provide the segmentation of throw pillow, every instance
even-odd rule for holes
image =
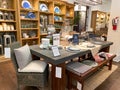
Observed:
[[[28,45],[26,43],[26,45],[16,49],[14,49],[15,54],[18,65],[20,69],[23,69],[26,65],[30,63],[32,59],[32,56]]]

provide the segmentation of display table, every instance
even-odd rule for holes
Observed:
[[[65,77],[66,71],[66,66],[65,62],[70,60],[74,58],[82,56],[91,52],[90,50],[82,50],[72,53],[74,52],[69,52],[63,49],[60,50],[60,54],[62,55],[55,57],[54,58],[52,51],[50,50],[40,49],[39,45],[32,45],[34,46],[30,46],[31,52],[32,54],[38,57],[44,58],[46,62],[52,64],[51,79],[52,87],[51,85],[52,90],[65,90],[66,86],[66,77],[65,79],[66,75]],[[108,51],[109,51],[110,44],[111,45],[114,43],[110,42],[106,42],[101,44],[102,45],[101,50]],[[58,72],[60,76],[59,78],[56,74],[56,72]]]
[[[81,66],[79,65],[78,67],[78,64],[76,69],[78,70],[71,69],[67,69],[67,75],[69,79],[68,80],[68,90],[71,90],[73,88],[76,90],[77,86],[76,88],[72,83],[72,81],[73,79],[78,81],[81,85],[81,90],[83,90],[84,84],[85,79],[92,74],[98,70],[105,65],[109,66],[108,67],[108,70],[111,70],[112,69],[112,65],[113,59],[116,55],[111,55],[109,58],[103,61],[99,62],[97,66],[91,68],[85,72],[84,73],[80,73],[80,70],[79,70]]]

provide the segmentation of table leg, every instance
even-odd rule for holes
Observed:
[[[51,86],[52,90],[65,90],[66,84],[65,71],[65,63],[57,65],[52,65],[51,78],[51,82],[52,88]],[[61,72],[61,78],[56,77],[56,67],[60,67],[62,70],[61,69],[62,74]]]
[[[113,59],[109,61],[108,71],[109,70],[113,69],[112,68],[112,65]]]

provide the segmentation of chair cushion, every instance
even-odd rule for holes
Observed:
[[[92,68],[92,67],[79,62],[71,62],[69,63],[68,63],[66,68],[67,70],[72,72],[80,76],[81,74],[87,71]]]
[[[18,72],[42,72],[40,73],[44,72],[47,65],[44,61],[36,60],[32,61],[27,65],[27,66],[22,69],[18,69]]]
[[[15,54],[18,65],[20,69],[23,69],[26,65],[30,63],[32,59],[32,56],[28,45],[26,43],[26,45],[16,49],[14,49]]]

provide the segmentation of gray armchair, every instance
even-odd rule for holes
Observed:
[[[44,66],[43,64],[39,65],[41,67],[38,69],[41,69],[42,67],[43,71],[41,72],[34,72],[36,71],[32,72],[31,71],[29,72],[28,72],[24,71],[26,72],[21,72],[19,71],[19,67],[18,63],[16,59],[15,49],[20,48],[21,47],[19,42],[15,42],[10,45],[11,51],[11,58],[16,71],[18,86],[18,90],[20,89],[19,85],[30,86],[44,87],[44,86],[48,84],[48,76],[49,72],[48,74],[49,70],[48,72],[49,68],[47,63],[46,65],[44,61],[37,60],[41,63],[44,63]],[[35,68],[37,68],[36,65]],[[33,61],[35,61],[34,59]]]

